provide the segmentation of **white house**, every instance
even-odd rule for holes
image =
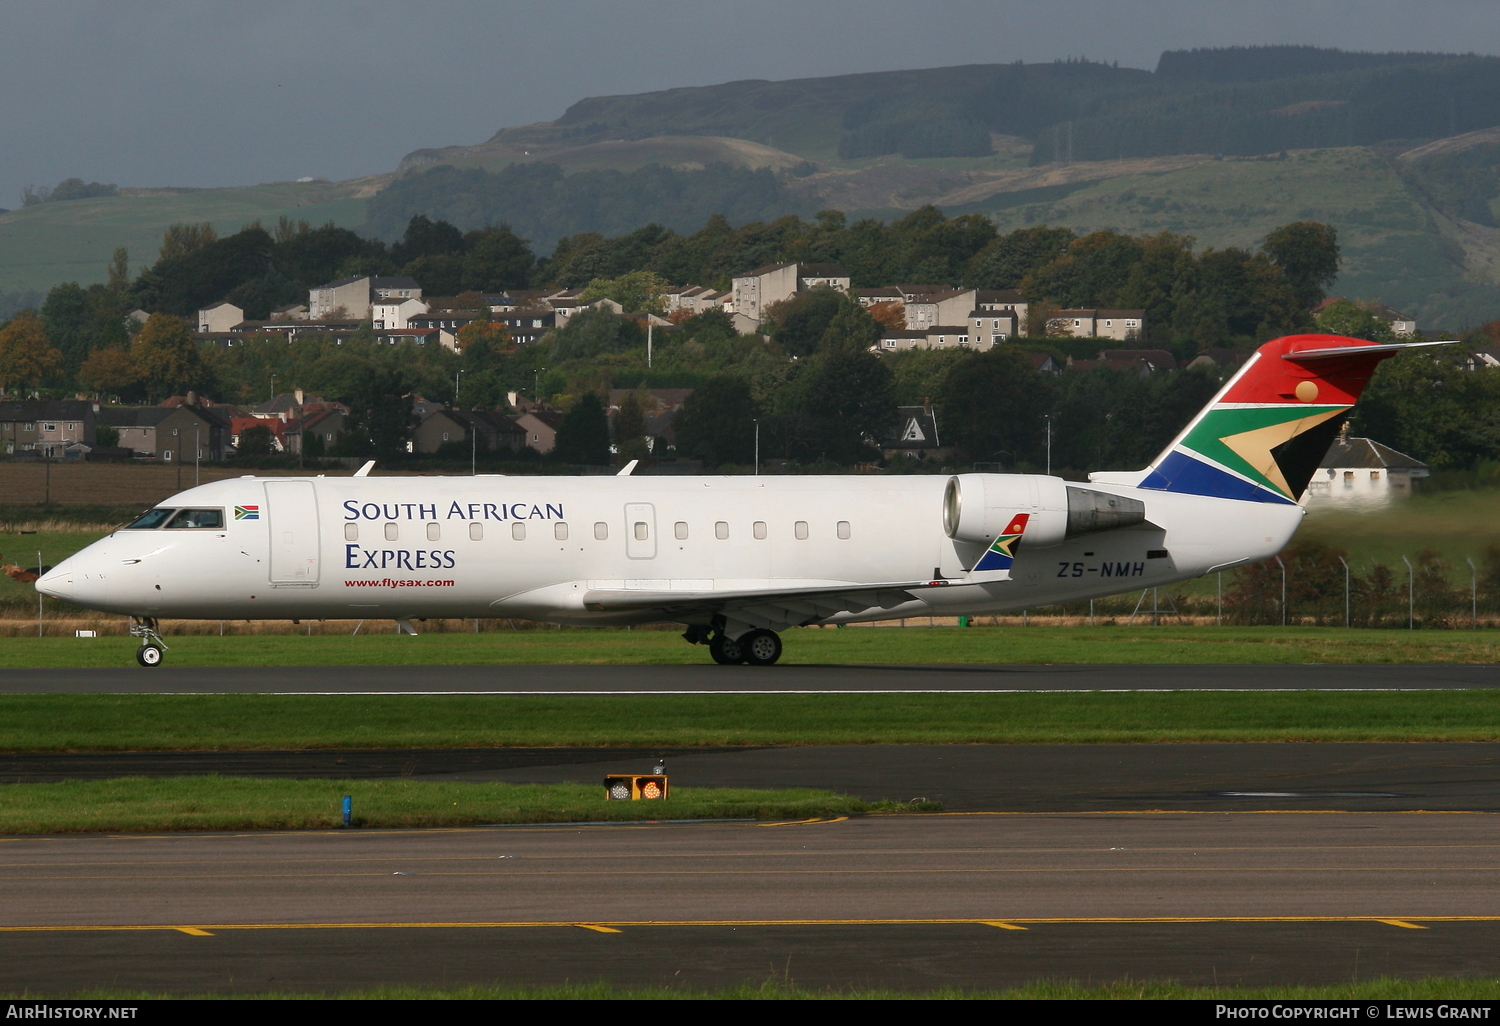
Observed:
[[[1428,477],[1430,472],[1426,464],[1369,438],[1349,437],[1346,431],[1335,441],[1310,480],[1303,500],[1309,505],[1322,505],[1357,509],[1383,506],[1395,499],[1410,497],[1413,480]]]
[[[1138,339],[1144,335],[1145,327],[1144,310],[1063,309],[1057,312],[1047,324],[1047,333],[1054,336],[1095,337],[1124,341]]]
[[[987,309],[976,309],[970,312],[967,320],[971,334],[976,341],[983,340],[988,343],[982,348],[990,348],[1014,338],[1018,333],[1017,316],[1014,311]]]
[[[840,265],[832,264],[797,264],[798,291],[806,291],[819,286],[829,287],[841,292],[848,293],[851,283],[850,273]]]
[[[603,308],[617,315],[623,314],[623,306],[616,301],[606,297],[588,301],[582,301],[575,298],[549,300],[556,326],[561,327],[574,315],[588,308]]]
[[[746,316],[758,323],[764,320],[769,307],[792,296],[797,290],[797,265],[791,263],[758,267],[732,278],[733,312]]]
[[[388,299],[421,299],[422,289],[415,279],[408,277],[359,276],[346,278],[309,289],[308,318],[315,320],[325,320],[340,312],[348,319],[363,320],[371,316],[373,301]]]
[[[748,317],[757,325],[765,321],[768,309],[776,303],[788,299],[796,293],[820,286],[831,287],[839,291],[848,292],[851,278],[847,271],[838,265],[785,263],[777,265],[766,265],[734,276],[732,280],[732,313]]]
[[[372,298],[386,299],[407,298],[422,299],[422,289],[415,279],[405,276],[374,276],[369,279]]]
[[[411,297],[376,298],[371,304],[372,326],[376,329],[405,329],[409,327],[409,318],[430,312],[427,303],[418,298]]]
[[[198,311],[198,333],[227,332],[245,320],[243,309],[227,301],[222,301],[218,303]]]
[[[1002,314],[1009,313],[1014,315],[1016,324],[1016,333],[1023,334],[1028,330],[1028,322],[1029,304],[1019,290],[980,290],[976,293],[975,310]]]
[[[908,300],[905,305],[906,327],[911,330],[924,330],[940,325],[955,325],[964,324],[969,314],[976,307],[977,289],[951,289],[939,292],[916,296]]]
[[[367,275],[347,278],[317,286],[309,290],[308,315],[311,320],[323,320],[339,315],[356,320],[363,320],[370,313],[370,280]]]

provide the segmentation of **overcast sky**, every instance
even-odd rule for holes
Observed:
[[[3,0],[0,17],[0,207],[18,206],[20,188],[73,176],[133,186],[246,184],[312,175],[340,179],[389,170],[413,148],[481,142],[500,127],[553,119],[578,98],[751,78],[784,79],[866,71],[1084,56],[1150,69],[1163,49],[1274,43],[1312,44],[1353,49],[1500,53],[1500,6],[1493,0],[1049,0],[821,0],[710,0],[627,3],[604,0],[369,0],[216,0],[188,2],[105,0]]]

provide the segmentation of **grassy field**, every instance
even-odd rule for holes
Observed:
[[[0,834],[186,830],[327,829],[341,827],[342,796],[352,797],[353,826],[376,828],[459,827],[497,823],[551,823],[680,819],[798,819],[908,809],[891,803],[869,803],[830,792],[813,790],[674,789],[667,801],[605,801],[602,787],[579,784],[523,784],[377,780],[282,780],[205,776],[0,785]],[[930,802],[924,809],[941,808]]]
[[[1305,518],[1295,540],[1312,540],[1349,551],[1351,562],[1361,569],[1376,561],[1401,568],[1401,555],[1413,557],[1423,549],[1435,549],[1454,570],[1453,579],[1469,582],[1465,557],[1478,561],[1487,548],[1500,545],[1500,490],[1484,489],[1424,493],[1376,511],[1358,513],[1314,506]]]
[[[33,694],[0,696],[0,752],[82,751],[600,746],[645,747],[907,743],[1153,743],[1170,742],[1500,740],[1500,691],[1477,689],[1415,692],[1108,692],[979,694],[578,695],[155,695]]]
[[[1021,627],[1018,621],[1001,627],[813,628],[785,632],[784,664],[1021,664],[1464,663],[1500,663],[1500,630],[1421,631],[1296,627],[1133,626]],[[675,630],[507,630],[504,621],[486,621],[486,633],[427,633],[414,638],[391,633],[253,635],[223,638],[213,635],[169,636],[168,666],[445,665],[683,665],[709,662],[705,647],[685,644]],[[133,666],[134,640],[119,635],[89,639],[69,637],[0,637],[0,668]],[[389,620],[365,625],[365,630],[392,631]],[[118,630],[124,618],[112,618],[109,624]],[[274,689],[274,675],[267,675],[267,688]]]
[[[179,995],[150,992],[103,990],[51,996],[77,1000],[230,999],[503,1000],[989,1000],[1048,1001],[1056,1000],[1195,1001],[1493,1001],[1500,997],[1500,979],[1440,977],[1413,980],[1386,978],[1328,986],[1234,987],[1190,987],[1168,981],[1121,981],[1089,985],[1073,981],[1040,981],[1016,988],[994,991],[948,988],[933,990],[889,990],[862,988],[819,990],[773,982],[712,990],[660,987],[618,988],[602,983],[538,987],[472,987],[447,989],[397,986],[338,993],[211,993]],[[39,999],[36,993],[4,995],[9,998]]]
[[[75,281],[85,286],[106,280],[106,267],[116,246],[129,248],[132,273],[156,260],[164,231],[175,222],[211,222],[220,236],[235,233],[245,224],[258,219],[269,230],[282,214],[318,225],[331,221],[356,230],[363,226],[369,184],[358,180],[346,183],[286,182],[233,188],[137,191],[133,194],[38,204],[0,214],[0,291],[36,289],[44,292],[61,281]]]

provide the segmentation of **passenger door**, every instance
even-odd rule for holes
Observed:
[[[314,485],[306,480],[265,483],[270,535],[270,584],[282,587],[316,587],[319,581],[320,561],[319,519]]]
[[[645,503],[634,503],[625,505],[627,556],[632,559],[653,559],[656,555],[656,528],[653,505]]]

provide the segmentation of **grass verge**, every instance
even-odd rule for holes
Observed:
[[[797,745],[875,743],[1019,743],[1265,741],[1500,741],[1500,690],[1389,692],[1120,692],[977,694],[517,696],[510,695],[376,696],[168,695],[0,695],[0,751],[90,751],[417,747]]]
[[[1442,977],[1407,980],[1390,977],[1330,986],[1194,987],[1171,982],[1126,980],[1091,986],[1072,981],[1042,981],[1004,990],[971,990],[948,988],[934,990],[814,989],[771,983],[706,990],[691,988],[645,987],[617,988],[605,983],[534,987],[486,987],[432,988],[395,986],[328,994],[295,992],[171,994],[135,991],[90,991],[64,996],[74,1000],[231,999],[304,999],[511,1000],[520,999],[599,1000],[723,999],[730,1000],[967,1000],[1160,1000],[1235,1001],[1295,1000],[1488,1001],[1500,999],[1500,980]],[[7,998],[37,1000],[37,995],[7,994]]]
[[[667,801],[605,801],[602,787],[574,783],[524,784],[378,780],[289,780],[202,776],[167,778],[121,778],[98,781],[0,785],[0,834],[22,834],[188,830],[326,829],[340,827],[342,796],[352,796],[354,826],[375,828],[457,827],[499,823],[558,823],[676,819],[799,819],[911,808],[893,803],[872,803],[826,791],[678,788]],[[929,802],[924,812],[941,807]]]
[[[1301,627],[1011,627],[806,629],[785,632],[785,663],[983,664],[1154,663],[1405,663],[1500,662],[1500,630],[1372,630]],[[244,637],[169,636],[168,666],[633,664],[637,665],[707,664],[706,649],[685,644],[674,630],[633,631],[572,629],[425,634],[415,638],[390,634],[347,636],[264,635]],[[0,640],[0,669],[132,666],[135,642],[126,637],[72,638],[11,637]]]

